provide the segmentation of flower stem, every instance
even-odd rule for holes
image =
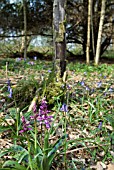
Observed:
[[[27,135],[28,143],[28,148],[29,160],[30,169],[33,170],[32,166],[31,157],[30,148],[30,144],[29,137]]]
[[[37,124],[36,119],[34,125],[35,123],[35,153],[37,153]]]
[[[42,129],[42,123],[41,125],[41,149],[43,146],[43,142]]]
[[[66,112],[64,112],[64,126],[65,140],[65,146],[64,144],[65,153],[64,157],[65,169],[67,169],[67,163],[66,165],[67,159],[67,153],[66,155],[67,148],[67,144],[66,131],[66,127],[67,121],[66,116]]]

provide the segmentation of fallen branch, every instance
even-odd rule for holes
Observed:
[[[105,144],[101,145],[91,146],[81,147],[83,148],[78,148],[71,150],[70,150],[66,152],[61,153],[62,155],[66,153],[67,154],[78,151],[87,149],[96,148],[100,146],[102,147],[103,146],[108,146],[108,144]]]

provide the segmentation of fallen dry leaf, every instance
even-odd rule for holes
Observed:
[[[114,163],[112,164],[107,165],[107,170],[114,170]]]

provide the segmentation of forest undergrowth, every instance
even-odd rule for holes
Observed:
[[[53,73],[51,61],[31,60],[27,59],[25,62],[23,59],[16,58],[18,59],[3,59],[0,63],[0,170],[16,169],[19,170],[49,170],[47,169],[56,170],[102,170],[106,169],[110,170],[114,170],[114,64],[100,63],[98,67],[91,65],[86,65],[85,63],[73,62],[68,63],[65,75],[62,80],[57,74]]]

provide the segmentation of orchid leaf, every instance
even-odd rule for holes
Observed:
[[[10,161],[6,161],[3,166],[3,168],[6,167],[7,168],[8,167],[13,169],[14,168],[16,170],[25,170],[27,169],[18,163],[19,162],[8,160]]]

